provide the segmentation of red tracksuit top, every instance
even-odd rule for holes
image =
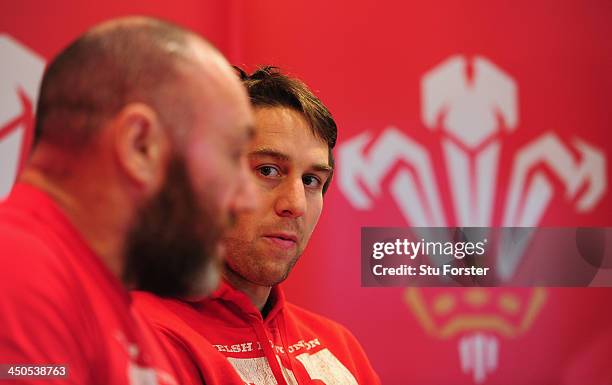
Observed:
[[[93,252],[57,205],[44,192],[25,184],[17,184],[8,199],[0,205],[0,364],[62,364],[68,366],[68,379],[31,378],[15,380],[18,384],[147,385],[170,385],[179,383],[173,366],[152,326],[133,311],[128,291]]]
[[[347,329],[337,323],[287,302],[279,286],[275,286],[271,292],[272,307],[265,319],[246,295],[224,282],[209,298],[196,302],[183,302],[178,300],[153,298],[149,294],[135,293],[135,302],[144,315],[156,314],[153,322],[162,333],[173,340],[173,345],[183,350],[183,356],[190,357],[184,365],[196,365],[205,372],[215,371],[205,357],[212,355],[210,346],[202,342],[208,340],[217,351],[224,355],[240,376],[241,382],[217,382],[260,385],[285,384],[349,385],[353,384],[368,385],[381,383],[357,340]],[[216,365],[217,374],[228,371],[229,365],[220,363]],[[194,343],[194,334],[204,338]],[[175,322],[177,316],[183,322]],[[216,383],[208,380],[207,384]]]

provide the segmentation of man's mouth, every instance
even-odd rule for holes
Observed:
[[[267,234],[262,237],[276,246],[283,249],[291,249],[297,247],[297,235],[290,233],[270,233],[272,234]]]

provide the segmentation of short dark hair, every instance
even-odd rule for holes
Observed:
[[[292,109],[302,114],[310,126],[314,135],[327,143],[328,147],[328,162],[333,170],[334,164],[333,150],[337,139],[337,126],[330,112],[327,108],[301,80],[282,73],[278,67],[270,66],[262,66],[249,75],[239,67],[234,66],[247,90],[251,103],[255,108],[262,107],[284,107]],[[331,174],[323,187],[323,194],[327,191],[332,178]]]
[[[49,64],[43,76],[38,102],[35,126],[34,143],[44,141],[66,146],[76,147],[88,143],[106,119],[119,112],[129,102],[144,102],[156,110],[164,124],[180,114],[167,107],[173,97],[169,89],[178,79],[177,61],[185,57],[188,47],[188,36],[191,32],[171,23],[155,19],[142,17],[112,23],[95,27],[74,41],[57,55]],[[172,106],[181,104],[173,101]]]

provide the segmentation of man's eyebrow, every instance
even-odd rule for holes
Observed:
[[[330,166],[326,164],[316,164],[311,167],[314,170],[319,172],[330,173],[333,171],[333,168]]]
[[[253,151],[249,152],[248,156],[265,156],[274,158],[283,161],[289,161],[290,157],[287,155],[278,151],[268,148],[260,148]]]

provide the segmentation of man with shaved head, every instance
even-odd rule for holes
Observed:
[[[50,63],[43,78],[37,110],[34,149],[9,198],[0,205],[0,315],[0,364],[37,365],[24,383],[115,384],[177,384],[177,377],[172,362],[145,321],[133,309],[127,289],[136,288],[162,296],[201,297],[217,286],[220,238],[238,213],[251,210],[258,199],[242,153],[252,135],[252,116],[246,92],[221,54],[202,38],[178,26],[148,18],[126,18],[101,24],[77,39]],[[29,373],[13,368],[12,374],[0,373],[5,378]],[[66,365],[56,370],[41,369],[42,365]],[[66,378],[50,379],[49,374]]]

